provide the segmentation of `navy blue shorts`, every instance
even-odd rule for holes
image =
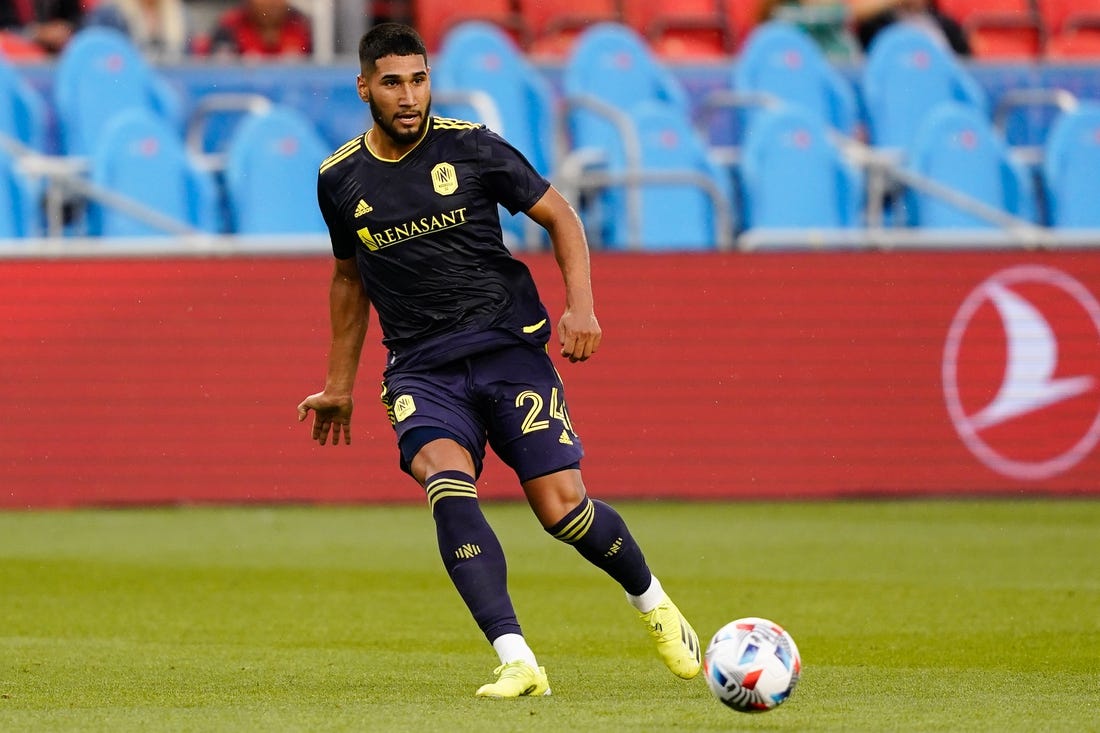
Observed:
[[[397,435],[402,469],[408,474],[412,458],[426,442],[437,437],[452,437],[473,457],[477,476],[481,473],[487,443],[522,482],[566,468],[577,467],[584,451],[567,412],[562,381],[546,351],[525,345],[515,345],[461,359],[432,370],[389,374],[383,382],[382,401]]]

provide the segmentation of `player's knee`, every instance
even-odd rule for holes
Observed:
[[[586,497],[582,496],[576,501],[564,501],[555,502],[548,506],[543,506],[535,509],[536,515],[545,530],[550,531],[559,525],[567,518],[579,512],[588,501]]]
[[[530,480],[524,483],[524,489],[530,505],[543,527],[548,529],[560,523],[562,519],[579,508],[587,500],[585,490],[579,471],[572,468],[545,476]]]
[[[542,521],[545,531],[558,540],[574,545],[587,533],[593,522],[595,505],[588,497],[583,497],[578,504],[566,509],[553,521]]]
[[[471,475],[476,475],[477,471],[473,460],[469,452],[451,437],[432,436],[432,439],[418,446],[410,462],[411,473],[422,485],[427,478],[442,471],[455,470],[462,471]]]

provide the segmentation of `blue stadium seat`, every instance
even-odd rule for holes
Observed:
[[[240,234],[323,233],[327,230],[314,196],[319,166],[331,151],[309,120],[301,113],[285,106],[276,106],[268,112],[250,115],[237,126],[228,145],[225,174],[226,194],[232,232]]]
[[[949,102],[939,105],[926,115],[907,156],[910,171],[969,196],[985,204],[1031,222],[1035,221],[1037,204],[1034,187],[1024,167],[1014,160],[1007,145],[996,134],[984,115],[972,107]],[[909,189],[905,195],[908,223],[913,226],[936,228],[994,228],[995,224],[950,204],[937,197]]]
[[[567,159],[563,166],[568,169],[606,170],[610,162],[625,157],[624,139],[635,132],[631,115],[633,107],[645,102],[663,102],[686,112],[691,108],[685,90],[647,45],[644,39],[632,29],[619,23],[605,22],[588,27],[579,34],[566,59],[562,80],[568,141]],[[592,212],[616,212],[623,208],[623,189],[615,187],[604,190],[582,205],[581,214],[590,230],[603,244],[622,241],[623,234],[614,230],[618,217],[602,216],[596,221]]]
[[[844,159],[842,152],[830,141],[825,123],[817,116],[798,106],[785,106],[777,109],[764,110],[753,117],[743,142],[741,167],[743,228],[801,229],[806,228],[849,228],[861,225],[863,195],[862,173]]]
[[[870,129],[870,140],[873,145],[886,148],[905,149],[912,143],[924,116],[939,103],[953,101],[971,106],[989,116],[989,104],[984,91],[970,73],[959,63],[950,50],[941,45],[928,33],[904,23],[893,24],[876,36],[868,52],[862,75],[863,97]]]
[[[37,152],[45,152],[47,125],[47,111],[46,104],[39,93],[21,76],[15,67],[0,53],[0,133]]]
[[[40,235],[42,231],[38,221],[36,188],[17,171],[14,158],[0,148],[0,239],[21,238]]]
[[[146,109],[130,109],[114,115],[104,129],[90,157],[92,183],[121,195],[192,228],[208,232],[217,231],[217,196],[214,182],[210,174],[200,170],[189,160],[181,137],[169,124]],[[106,236],[154,236],[167,234],[164,230],[107,205],[93,201],[88,206],[88,234]]]
[[[627,113],[633,106],[646,101],[662,101],[684,110],[690,109],[686,92],[671,73],[650,50],[643,38],[630,28],[616,23],[600,23],[588,28],[579,35],[566,61],[562,81],[565,100],[590,100]],[[571,145],[573,149],[590,148],[604,151],[619,144],[621,134],[615,126],[599,114],[583,107],[572,106],[567,115]]]
[[[495,106],[500,129],[494,129],[525,155],[538,172],[550,177],[556,158],[556,122],[553,92],[539,70],[531,64],[509,35],[495,25],[480,21],[469,21],[456,26],[445,35],[442,46],[434,61],[432,70],[433,92],[436,99],[446,99],[445,94],[479,92],[488,96]],[[470,104],[433,101],[440,114],[496,126]],[[505,230],[521,240],[524,236],[525,214],[512,215],[502,208],[501,217]]]
[[[78,32],[65,47],[58,61],[55,80],[54,101],[58,116],[63,152],[68,155],[89,155],[97,146],[99,136],[114,114],[131,109],[147,109],[161,117],[178,130],[182,130],[182,104],[180,98],[167,83],[157,76],[127,36],[114,29],[103,27],[91,27]]]
[[[798,104],[825,120],[831,127],[847,135],[854,134],[858,115],[854,89],[826,58],[815,41],[795,25],[778,21],[772,21],[757,26],[747,39],[733,68],[733,89],[738,92],[764,93],[789,104]],[[746,128],[753,108],[748,108],[741,124]]]
[[[718,206],[704,187],[708,184],[687,180],[691,176],[710,182],[725,205],[726,238],[732,242],[734,224],[732,187],[729,173],[709,159],[706,145],[683,111],[663,102],[650,101],[633,107],[632,115],[641,148],[641,175],[650,177],[640,187],[639,202],[640,206],[639,241],[631,237],[628,216],[631,210],[625,203],[609,213],[615,220],[610,229],[613,236],[603,244],[610,249],[640,248],[654,250],[703,250],[715,248],[723,234],[716,229],[722,220],[717,213]],[[610,169],[613,173],[626,173],[629,167],[618,149],[611,162]]]
[[[1050,226],[1073,228],[1100,228],[1100,137],[1100,103],[1085,103],[1072,112],[1064,113],[1056,119],[1045,144],[1042,168]]]

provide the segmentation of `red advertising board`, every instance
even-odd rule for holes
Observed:
[[[1100,251],[1053,252],[887,252],[660,254],[594,254],[597,307],[606,336],[598,355],[586,364],[560,363],[573,420],[588,453],[583,465],[591,494],[610,497],[761,498],[968,494],[1075,494],[1100,492]],[[9,260],[0,267],[0,386],[4,408],[0,426],[0,507],[181,502],[341,502],[422,500],[419,488],[398,470],[393,436],[377,398],[383,356],[375,323],[360,371],[352,446],[316,446],[294,414],[299,399],[322,386],[328,340],[328,257]],[[561,313],[561,282],[551,256],[526,256],[553,314]],[[520,497],[508,471],[492,459],[478,488],[484,497]]]

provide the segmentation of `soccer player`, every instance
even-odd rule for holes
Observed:
[[[351,444],[352,391],[372,304],[377,311],[388,356],[381,395],[396,433],[401,468],[423,487],[435,521],[439,551],[451,580],[500,659],[495,680],[475,691],[478,697],[501,698],[551,694],[547,676],[524,638],[508,592],[504,551],[479,506],[476,484],[488,445],[515,472],[536,517],[551,536],[570,545],[621,585],[669,670],[686,680],[698,674],[701,654],[696,633],[662,588],[620,515],[610,506],[587,495],[579,466],[583,450],[568,413],[562,383],[546,349],[552,330],[528,268],[509,253],[502,239],[497,203],[514,212],[523,211],[547,231],[564,280],[566,304],[556,328],[563,357],[581,363],[596,354],[602,333],[594,312],[587,244],[581,222],[568,202],[507,142],[481,125],[431,115],[430,69],[422,38],[406,24],[386,23],[372,27],[360,40],[357,92],[370,109],[374,126],[342,146],[319,166],[318,202],[329,229],[335,261],[329,296],[332,338],[324,390],[305,398],[297,407],[300,422],[313,410],[312,439]]]

